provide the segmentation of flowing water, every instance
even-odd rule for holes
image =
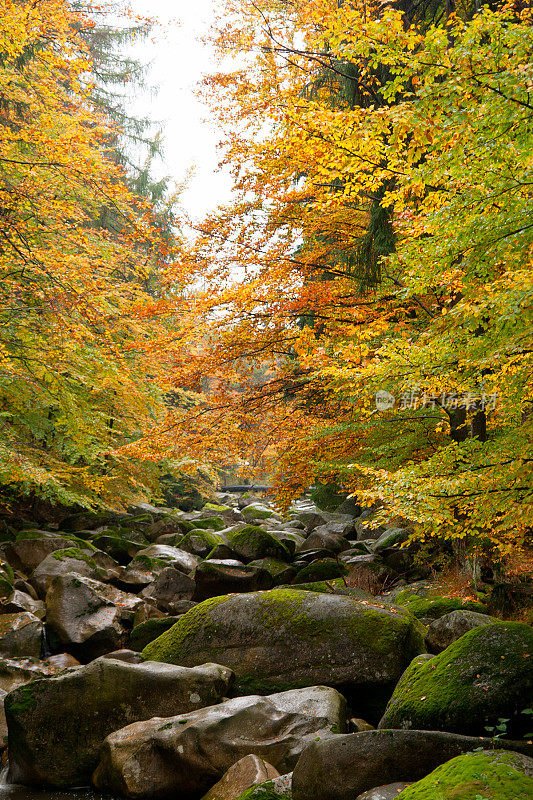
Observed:
[[[0,800],[111,800],[110,796],[99,793],[94,791],[89,788],[73,789],[63,791],[51,789],[37,789],[16,784],[11,784],[7,783],[7,774],[8,768],[6,767],[0,771]]]

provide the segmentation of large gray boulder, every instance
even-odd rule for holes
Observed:
[[[36,531],[28,534],[28,538],[21,538],[14,542],[6,543],[5,548],[6,559],[14,568],[28,575],[36,569],[43,560],[53,552],[71,547],[72,541],[58,533]]]
[[[42,619],[45,615],[45,607],[43,602],[35,599],[30,595],[15,588],[12,593],[0,602],[0,614],[11,614],[26,611]]]
[[[191,576],[187,575],[171,566],[166,568],[161,571],[155,580],[142,590],[140,596],[154,601],[158,607],[171,614],[175,614],[180,603],[184,600],[191,600],[195,592],[196,584]]]
[[[143,603],[141,599],[95,580],[75,574],[66,574],[55,578],[46,594],[47,623],[59,642],[74,653],[83,662],[118,649],[124,645],[127,632],[132,627],[136,608]]]
[[[452,643],[474,628],[493,623],[498,621],[488,615],[468,610],[455,610],[439,618],[434,620],[429,624],[426,638],[426,642],[430,651],[434,653],[439,653],[446,649]]]
[[[186,614],[169,630],[145,648],[142,656],[147,659],[191,666],[216,658],[231,667],[236,672],[236,688],[243,695],[319,684],[363,686],[389,685],[398,679],[413,656],[423,651],[423,638],[417,621],[402,610],[393,610],[362,603],[348,596],[330,595],[291,589],[275,589],[270,591],[218,597],[202,602]]]
[[[353,800],[361,793],[388,783],[417,781],[448,760],[479,747],[490,747],[492,739],[486,738],[470,737],[436,731],[400,730],[379,730],[343,735],[312,743],[303,753],[294,769],[292,785],[293,800]],[[502,745],[505,749],[528,751],[528,745],[510,741]]]
[[[77,548],[69,548],[67,549],[57,550],[45,557],[33,573],[31,577],[31,582],[40,597],[44,599],[47,591],[54,579],[58,576],[73,573],[96,580],[101,580],[107,577],[105,570],[99,567],[89,554]]]
[[[4,700],[9,734],[9,778],[11,782],[37,786],[67,787],[87,784],[97,763],[100,747],[108,734],[136,721],[185,713],[217,702],[227,693],[232,677],[232,671],[216,664],[205,664],[194,669],[153,663],[134,664],[111,658],[101,658],[84,667],[67,671],[53,678],[35,681],[11,692]]]
[[[134,798],[173,796],[191,800],[199,798],[220,779],[233,764],[245,756],[252,754],[268,762],[280,772],[288,772],[293,768],[304,748],[315,739],[335,735],[331,730],[340,730],[345,723],[344,702],[333,688],[314,687],[310,695],[308,689],[268,696],[239,697],[196,712],[167,719],[155,719],[131,725],[108,736],[101,751],[101,759],[92,779],[97,788]]]
[[[303,542],[296,547],[296,552],[300,553],[311,550],[322,549],[335,554],[348,550],[351,546],[349,541],[339,532],[329,530],[328,526],[320,526],[313,531]]]
[[[508,719],[508,732],[513,732],[519,723],[519,713],[531,703],[533,688],[533,631],[529,625],[513,622],[488,624],[474,628],[429,661],[416,661],[407,669],[396,687],[379,724],[380,728],[412,728],[428,730],[443,730],[472,735],[483,735],[487,726],[494,726],[500,717]],[[516,729],[516,736],[528,732]]]
[[[44,626],[41,620],[34,614],[27,612],[0,615],[0,657],[14,658],[23,657],[29,657],[40,658]]]
[[[235,564],[223,563],[219,560],[206,559],[196,569],[194,575],[196,586],[194,599],[203,600],[229,593],[242,593],[272,588],[273,581],[270,573],[260,567],[247,565],[237,562]]]
[[[181,549],[167,545],[157,544],[153,544],[148,547],[138,552],[132,564],[136,564],[144,560],[148,562],[156,560],[164,562],[187,574],[193,572],[200,560],[197,557]]]

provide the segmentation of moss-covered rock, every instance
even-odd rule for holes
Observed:
[[[248,561],[266,557],[272,557],[287,562],[291,560],[290,552],[287,546],[280,541],[273,533],[265,531],[261,527],[253,525],[248,525],[239,530],[228,533],[228,539],[231,547],[242,560]]]
[[[241,509],[241,512],[244,518],[251,521],[271,519],[277,517],[274,511],[260,504],[251,504]]]
[[[371,550],[374,552],[379,552],[394,547],[398,547],[409,539],[410,531],[404,528],[394,527],[385,530],[371,545]]]
[[[347,574],[349,570],[343,563],[335,559],[319,559],[300,569],[292,582],[297,584],[335,579]]]
[[[227,526],[223,519],[219,515],[210,517],[195,519],[193,523],[195,529],[204,529],[218,531],[222,530]]]
[[[487,613],[487,606],[480,602],[467,600],[467,601],[457,597],[448,597],[430,594],[426,597],[421,597],[406,590],[398,595],[395,602],[399,605],[405,606],[412,614],[418,618],[436,619],[455,610],[465,610],[474,611],[480,613]]]
[[[412,728],[426,730],[442,730],[482,736],[486,727],[494,725],[500,717],[509,719],[509,731],[513,734],[513,719],[530,701],[533,685],[533,629],[522,623],[497,623],[474,628],[429,661],[415,662],[409,666],[396,687],[384,715],[379,724],[379,728]]]
[[[97,580],[106,579],[106,571],[97,565],[92,556],[79,548],[72,547],[54,551],[47,556],[33,572],[32,582],[40,596],[44,598],[48,589],[55,578],[66,574],[73,573]]]
[[[233,508],[229,505],[213,503],[214,502],[209,502],[203,507],[203,511],[211,511],[220,514],[226,512],[232,512]]]
[[[533,760],[512,752],[500,751],[485,751],[477,753],[470,753],[456,757],[440,766],[424,778],[403,790],[398,796],[398,800],[481,800],[529,800],[533,795]]]
[[[354,800],[362,793],[384,784],[419,781],[441,765],[478,747],[490,749],[491,739],[434,731],[404,730],[372,730],[332,737],[312,743],[301,756],[294,770],[292,782],[293,800]],[[501,750],[510,751],[512,756],[526,763],[529,759],[517,754],[527,750],[527,745],[517,742],[500,744]],[[435,791],[423,800],[464,800],[460,794],[448,796]]]
[[[137,553],[149,544],[146,540],[141,542],[126,538],[122,536],[108,533],[102,533],[93,539],[93,544],[99,549],[107,553],[119,563],[124,564],[128,563]]]
[[[204,558],[218,545],[227,545],[228,541],[226,537],[209,530],[205,530],[198,528],[191,531],[184,536],[180,541],[178,546],[182,549],[190,553]]]
[[[229,665],[236,672],[236,689],[243,694],[252,694],[320,684],[337,685],[345,683],[362,686],[381,686],[395,681],[414,655],[423,651],[423,640],[417,621],[406,612],[363,604],[350,597],[324,594],[287,589],[276,589],[269,591],[216,597],[201,603],[183,616],[172,628],[144,649],[142,658],[186,665],[195,665],[212,660]]]
[[[376,598],[368,591],[355,587],[348,586],[343,578],[336,578],[336,579],[298,584],[294,583],[289,586],[281,586],[278,588],[292,588],[296,590],[308,591],[329,594],[349,596],[376,604]]]
[[[280,584],[289,583],[296,573],[296,568],[278,559],[270,557],[267,557],[262,559],[257,559],[249,562],[248,566],[258,567],[267,571],[272,577],[274,586],[279,586]]]

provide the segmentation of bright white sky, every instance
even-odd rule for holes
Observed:
[[[213,121],[208,120],[209,111],[194,95],[196,84],[216,66],[210,49],[198,39],[209,30],[217,0],[129,0],[133,10],[144,16],[157,17],[161,24],[154,34],[156,41],[146,41],[136,54],[143,61],[152,62],[147,81],[159,89],[154,96],[146,95],[138,100],[138,110],[145,117],[160,121],[163,133],[165,157],[161,172],[181,184],[190,168],[195,169],[181,198],[181,206],[198,222],[206,212],[229,199],[230,183],[228,176],[216,171],[220,156],[216,148],[220,135]]]

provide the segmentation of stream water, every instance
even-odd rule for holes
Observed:
[[[29,787],[16,784],[11,784],[7,783],[7,766],[0,771],[0,800],[112,800],[109,795],[105,795],[94,791],[89,788],[73,789],[63,791],[57,790],[36,789]]]

